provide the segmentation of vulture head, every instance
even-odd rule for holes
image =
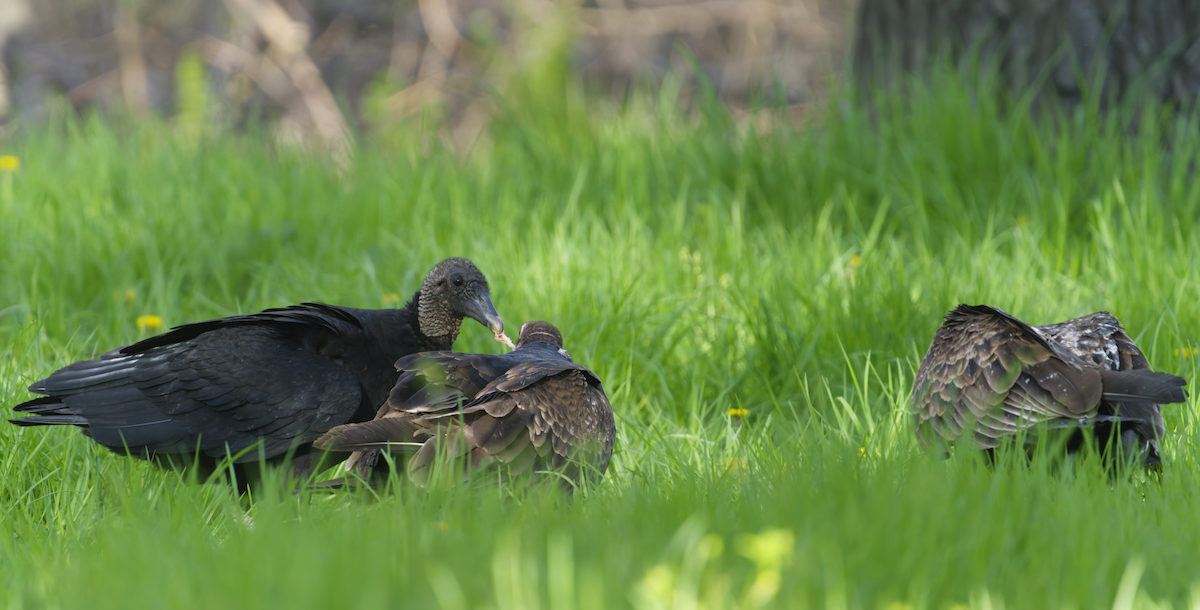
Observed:
[[[531,321],[522,325],[517,344],[518,348],[528,343],[536,341],[546,341],[558,347],[562,347],[563,343],[562,335],[558,329],[550,323],[542,321]]]
[[[491,299],[487,280],[474,264],[464,258],[448,258],[437,264],[426,277],[419,294],[418,312],[420,331],[428,337],[441,337],[449,335],[451,342],[456,339],[463,319],[472,318],[492,330],[497,341],[512,347],[512,343],[504,333],[503,321],[498,314]]]
[[[522,325],[516,347],[519,348],[527,344],[540,341],[549,343],[558,348],[558,352],[568,360],[573,362],[571,355],[562,347],[563,343],[561,332],[552,324],[542,321],[531,321]]]

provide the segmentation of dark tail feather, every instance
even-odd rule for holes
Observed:
[[[1178,376],[1144,369],[1118,371],[1100,370],[1103,386],[1103,398],[1112,401],[1137,401],[1164,404],[1186,402],[1187,394],[1184,388],[1187,381]]]
[[[312,484],[308,487],[319,489],[340,489],[344,487],[353,487],[352,479],[345,477],[340,477],[334,479],[323,481],[319,481]]]
[[[74,415],[48,415],[44,416],[19,419],[8,419],[10,423],[20,426],[57,425],[73,425],[87,427],[87,422],[84,418]]]
[[[388,451],[394,453],[414,453],[423,447],[424,443],[419,442],[377,440],[379,441],[368,441],[344,443],[326,448],[330,451],[342,453],[347,452],[351,452],[375,450]]]
[[[334,428],[313,443],[317,449],[339,452],[354,451],[371,448],[398,449],[409,443],[414,443],[410,450],[415,451],[420,448],[414,444],[418,440],[414,437],[421,429],[410,417],[390,417],[360,423],[343,425]]]
[[[14,412],[29,413],[35,416],[19,419],[9,419],[10,423],[20,426],[49,425],[68,425],[87,426],[88,422],[84,417],[72,412],[59,398],[49,396],[38,398],[13,407]]]
[[[13,411],[17,412],[32,413],[39,413],[54,412],[65,406],[59,398],[51,396],[44,396],[20,404],[13,407]]]

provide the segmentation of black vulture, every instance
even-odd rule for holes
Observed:
[[[529,322],[522,326],[516,351],[501,355],[442,352],[419,353],[402,359],[396,364],[402,375],[373,422],[338,426],[314,443],[316,447],[334,452],[353,452],[345,466],[368,478],[376,468],[386,468],[379,454],[385,450],[406,462],[409,478],[420,487],[429,485],[431,472],[440,464],[452,469],[449,482],[494,464],[512,475],[538,477],[552,470],[564,490],[571,491],[583,480],[599,482],[608,467],[615,441],[615,424],[611,407],[595,372],[574,362],[562,346],[562,334],[552,325],[545,322]]]
[[[924,447],[943,453],[948,445],[970,430],[976,446],[989,451],[1020,431],[1030,431],[1027,442],[1034,442],[1033,427],[1074,429],[1067,451],[1078,449],[1082,438],[1079,428],[1095,428],[1094,436],[1107,458],[1110,439],[1123,456],[1146,466],[1161,466],[1158,442],[1165,432],[1158,404],[1185,402],[1184,378],[1150,370],[1145,357],[1115,317],[1103,312],[1036,328],[994,307],[960,305],[946,316],[920,366],[914,382],[912,405],[918,436]]]
[[[392,364],[400,357],[421,351],[451,349],[466,316],[492,329],[497,339],[510,345],[491,299],[487,280],[474,264],[464,258],[449,258],[434,266],[420,289],[403,308],[370,310],[311,303],[183,325],[165,333],[63,368],[29,387],[31,392],[47,395],[13,407],[15,411],[34,415],[9,421],[20,426],[76,425],[96,442],[116,452],[178,465],[196,464],[209,473],[223,457],[234,456],[240,487],[253,472],[244,468],[264,457],[280,463],[291,452],[298,464],[307,463],[310,443],[337,425],[371,420],[400,376]]]

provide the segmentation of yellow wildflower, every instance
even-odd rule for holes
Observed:
[[[638,585],[642,597],[652,606],[667,607],[671,606],[675,596],[676,580],[675,574],[671,567],[665,564],[660,564],[648,569]]]
[[[727,470],[734,471],[740,468],[745,468],[747,464],[746,458],[727,457]]]
[[[1197,356],[1200,349],[1193,347],[1185,347],[1181,349],[1177,348],[1174,352],[1176,357],[1181,357],[1184,359]]]
[[[781,586],[782,579],[780,571],[771,569],[758,572],[749,586],[745,596],[750,607],[762,607],[771,602],[777,594]]]
[[[136,289],[130,288],[125,291],[124,296],[124,300],[127,305],[132,304],[136,301],[137,296]]]
[[[437,525],[438,529],[443,532],[448,531],[449,527],[447,523],[444,521],[439,521]]]
[[[755,564],[756,576],[747,588],[745,595],[746,607],[761,607],[771,602],[779,591],[782,581],[781,568],[790,562],[794,551],[795,541],[794,535],[790,530],[772,529],[757,535],[750,534],[741,536],[738,543],[739,552]]]
[[[795,538],[792,531],[783,529],[768,529],[759,534],[748,534],[740,536],[738,545],[740,554],[753,561],[759,570],[777,569],[789,563],[792,557],[795,545]]]
[[[398,305],[400,300],[400,296],[396,293],[388,293],[383,295],[383,302],[385,306],[393,306]]]
[[[5,172],[13,172],[19,169],[21,163],[19,158],[14,155],[4,155],[0,157],[0,171]]]
[[[849,264],[851,268],[856,270],[861,267],[862,263],[862,259],[860,255],[855,254],[850,256],[849,260]]]
[[[161,328],[163,322],[161,317],[156,315],[142,315],[137,318],[136,324],[139,331],[153,331]]]
[[[865,457],[867,452],[866,451],[865,447],[860,447],[860,457]]]
[[[730,408],[727,414],[731,417],[746,417],[749,413],[748,409],[742,408]]]

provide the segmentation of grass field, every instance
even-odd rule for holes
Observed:
[[[493,124],[484,143],[462,160],[414,127],[361,140],[345,175],[318,156],[277,149],[254,136],[177,134],[169,124],[126,125],[87,120],[23,129],[0,150],[21,157],[21,170],[0,176],[0,402],[10,406],[29,397],[24,387],[58,367],[145,336],[138,316],[159,315],[166,326],[310,300],[382,308],[407,299],[437,259],[467,255],[489,276],[497,308],[513,330],[528,319],[548,319],[563,329],[568,350],[602,377],[618,418],[617,451],[604,484],[573,500],[505,486],[430,493],[403,486],[393,493],[263,494],[249,509],[223,485],[199,485],[101,449],[74,430],[0,428],[0,603],[29,608],[229,607],[654,608],[1179,608],[1200,606],[1200,425],[1195,395],[1200,327],[1200,189],[1192,167],[1200,147],[1196,126],[1164,114],[1144,113],[1132,137],[1118,114],[1103,120],[1087,109],[1059,116],[1057,131],[1033,121],[1019,99],[1001,103],[944,82],[898,103],[869,107],[841,95],[802,128],[734,121],[721,111],[681,113],[668,86],[615,108],[569,103],[554,112],[516,112]],[[968,452],[939,463],[921,456],[905,412],[913,374],[944,312],[960,302],[995,304],[1038,325],[1106,308],[1120,318],[1157,368],[1192,380],[1189,404],[1168,406],[1164,480],[1110,480],[1090,458],[1062,470],[1002,462],[993,473]],[[485,328],[468,321],[457,348],[497,352]]]

